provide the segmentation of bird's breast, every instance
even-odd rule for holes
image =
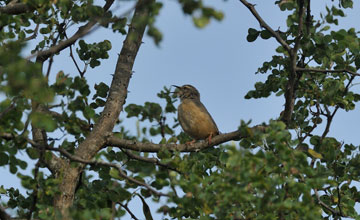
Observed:
[[[185,132],[195,139],[205,139],[211,134],[215,135],[218,134],[218,129],[214,121],[211,116],[208,112],[205,107],[200,101],[194,100],[185,100],[179,105],[178,112],[178,117],[180,124]]]

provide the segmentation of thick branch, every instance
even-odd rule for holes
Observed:
[[[270,32],[275,39],[287,50],[290,55],[291,51],[291,48],[279,34],[275,31],[263,20],[255,9],[254,5],[250,3],[245,0],[240,0],[240,2],[244,4],[250,11],[258,21],[261,27],[265,28],[266,30]]]
[[[193,144],[164,144],[144,143],[138,142],[131,140],[120,139],[120,138],[113,136],[109,136],[106,144],[109,146],[118,147],[122,149],[128,149],[136,151],[145,152],[158,152],[162,150],[176,151],[185,152],[192,152],[199,151],[203,149],[221,144],[231,140],[237,140],[248,137],[249,134],[243,134],[240,130],[228,133],[222,134],[216,136],[211,139],[211,145],[207,142],[200,142]],[[253,133],[258,131],[263,132],[266,128],[263,126],[257,126],[251,129]]]
[[[53,55],[59,52],[73,44],[80,38],[84,36],[89,33],[93,26],[98,22],[99,18],[98,18],[88,22],[86,25],[80,27],[76,33],[65,41],[61,41],[58,45],[53,46],[47,50],[36,53],[28,57],[26,58],[28,59],[32,59],[30,58],[37,57],[37,62],[43,62]],[[107,0],[106,3],[103,8],[105,12],[109,9],[112,4],[113,4],[114,0]]]
[[[116,67],[106,103],[104,109],[98,122],[94,126],[94,128],[85,141],[81,143],[75,153],[75,155],[85,159],[91,159],[104,145],[106,141],[106,134],[112,131],[125,103],[128,91],[127,90],[130,79],[132,75],[132,70],[137,53],[140,47],[147,22],[146,18],[148,17],[148,5],[154,1],[152,0],[143,0],[138,2],[128,33],[117,61]]]
[[[4,7],[0,7],[0,13],[3,14],[17,15],[23,13],[29,12],[35,9],[26,4],[22,3],[16,3],[14,4],[8,4],[8,5]]]
[[[301,39],[303,35],[303,23],[305,10],[304,7],[304,0],[298,0],[298,31],[297,35],[295,39],[295,43],[294,47],[291,51],[290,56],[290,66],[288,80],[285,93],[285,108],[283,114],[282,120],[287,124],[285,125],[290,125],[292,115],[294,107],[295,101],[295,94],[298,86],[298,82],[302,74],[298,75],[297,74],[296,70],[297,66],[298,58],[297,54],[300,47]]]
[[[90,161],[104,145],[106,141],[106,134],[111,133],[122,110],[127,96],[127,89],[132,73],[132,69],[136,56],[141,44],[143,35],[146,27],[149,15],[149,5],[155,1],[153,0],[141,0],[136,4],[135,12],[130,25],[129,30],[118,59],[115,71],[107,100],[103,111],[98,122],[94,126],[94,128],[76,150],[74,156],[85,161]],[[54,205],[58,209],[66,216],[68,208],[72,205],[74,197],[76,185],[80,174],[84,167],[84,164],[81,164],[75,168],[69,167],[67,171],[63,173],[62,181],[59,186],[59,188],[62,194],[55,198]]]

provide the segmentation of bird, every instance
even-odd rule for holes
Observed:
[[[208,143],[211,144],[211,138],[219,134],[218,128],[215,122],[210,114],[200,100],[200,94],[198,90],[192,85],[186,84],[187,85],[180,86],[172,85],[178,89],[174,92],[180,99],[181,103],[178,107],[178,120],[184,132],[194,139],[194,140],[189,143],[191,144],[198,140],[203,140],[208,139]]]

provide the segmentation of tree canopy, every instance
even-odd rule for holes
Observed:
[[[284,106],[278,118],[271,118],[258,126],[243,120],[234,131],[213,137],[211,143],[204,141],[188,144],[191,139],[187,134],[175,132],[178,122],[176,118],[176,98],[168,84],[156,95],[167,103],[146,102],[141,104],[126,103],[136,55],[140,53],[144,34],[150,35],[155,45],[161,45],[162,34],[156,25],[156,19],[165,1],[147,0],[133,1],[133,7],[122,13],[116,13],[116,2],[112,0],[99,1],[87,0],[72,1],[68,0],[5,0],[0,3],[0,166],[8,166],[11,173],[19,178],[26,194],[13,187],[7,188],[0,184],[0,219],[119,219],[127,213],[134,219],[139,219],[127,205],[136,198],[141,199],[145,220],[152,220],[155,212],[161,213],[165,219],[322,219],[360,218],[355,207],[360,198],[359,183],[360,173],[359,145],[343,142],[341,137],[328,136],[339,111],[353,111],[360,96],[355,86],[360,74],[360,50],[359,31],[354,28],[342,29],[338,22],[353,5],[353,0],[331,0],[326,8],[326,14],[313,16],[311,0],[273,0],[280,10],[288,13],[285,30],[270,26],[250,0],[239,0],[239,4],[248,9],[252,16],[245,19],[255,19],[259,25],[249,29],[246,40],[250,42],[275,39],[278,45],[273,55],[256,72],[268,76],[265,81],[257,82],[254,89],[246,94],[245,99],[269,98],[273,94],[284,98]],[[109,55],[113,42],[106,38],[89,44],[83,38],[99,27],[107,28],[125,39],[114,68],[111,85],[100,81],[91,89],[87,80],[87,68],[98,68]],[[195,27],[204,28],[212,20],[222,21],[224,14],[200,0],[176,0],[185,15],[191,16]],[[55,57],[65,52],[70,53],[69,61],[75,64],[73,74],[67,74],[62,71],[53,76],[50,71]],[[120,115],[136,119],[145,126],[138,126],[137,134],[133,135],[120,119]],[[31,163],[18,157],[21,152],[36,163],[30,173],[22,172]],[[164,204],[157,210],[150,209],[149,201]],[[30,54],[23,54],[30,41],[34,45]]]

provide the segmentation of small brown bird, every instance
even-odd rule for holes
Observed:
[[[191,143],[193,143],[197,140],[204,140],[208,138],[209,144],[211,143],[211,138],[214,136],[220,134],[216,124],[211,116],[205,107],[200,100],[200,94],[196,88],[191,85],[175,86],[178,90],[176,93],[179,97],[182,103],[178,107],[178,119],[181,126],[186,133],[194,139]]]

